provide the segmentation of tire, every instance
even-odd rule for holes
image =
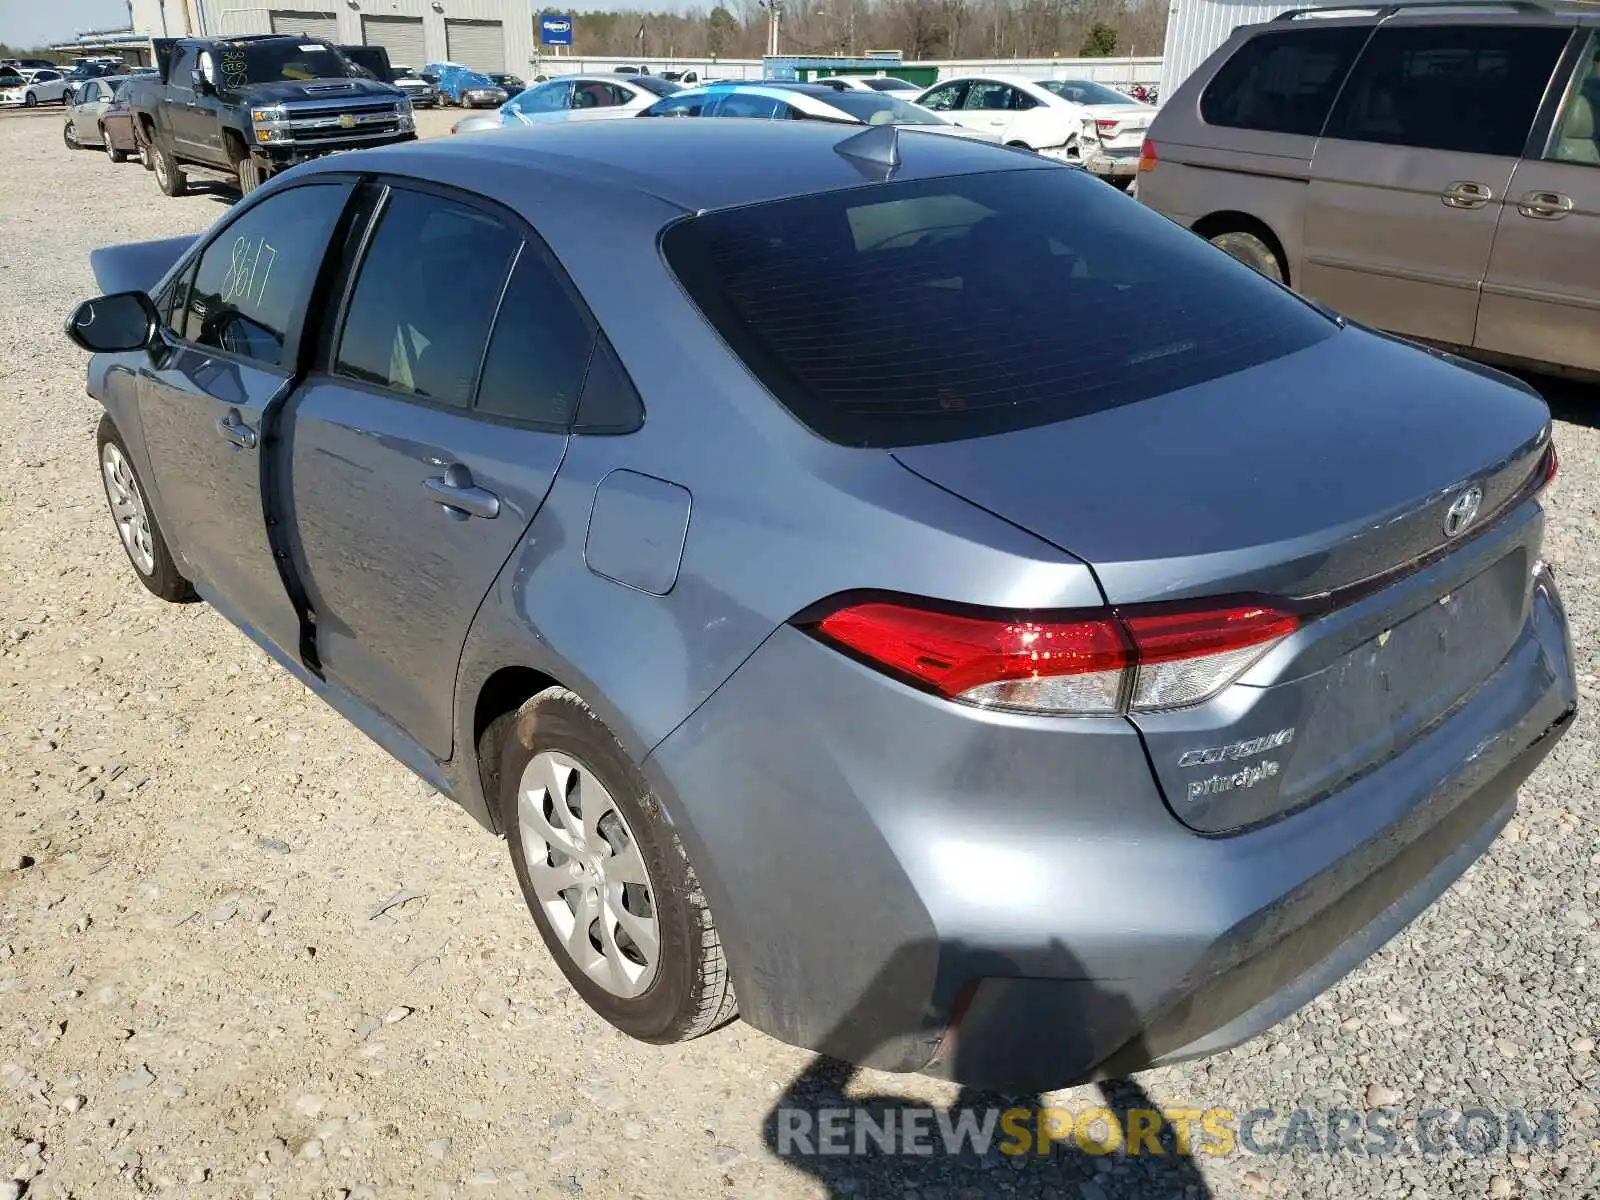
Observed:
[[[135,132],[134,139],[137,148],[136,155],[140,163],[146,171],[154,171],[154,156],[152,148],[139,134]]]
[[[1286,282],[1286,272],[1280,259],[1272,247],[1257,235],[1243,231],[1229,231],[1214,235],[1209,238],[1210,243],[1270,279],[1281,284]]]
[[[170,151],[156,143],[152,148],[154,159],[154,170],[159,187],[164,194],[170,197],[182,197],[187,191],[187,178]]]
[[[260,165],[251,155],[245,155],[236,162],[236,171],[240,196],[247,196],[261,186],[265,178]]]
[[[127,161],[128,156],[126,152],[119,149],[115,146],[111,137],[102,123],[99,130],[105,152],[112,163],[121,164]]]
[[[736,1001],[716,928],[693,868],[644,777],[600,718],[573,692],[553,686],[497,720],[486,733],[481,749],[498,761],[498,804],[517,880],[539,931],[568,981],[593,1010],[621,1031],[647,1043],[668,1044],[699,1037],[736,1016]],[[648,943],[652,932],[657,942],[653,960]]]
[[[25,107],[32,108],[37,107],[39,103],[37,95],[31,91],[25,92]]]
[[[63,136],[64,143],[69,150],[77,150],[83,148],[76,134],[75,125],[70,120],[64,123]]]
[[[160,599],[175,603],[191,601],[196,597],[192,585],[180,572],[145,498],[145,493],[124,443],[109,415],[101,418],[97,434],[97,445],[102,479],[111,515],[130,563],[144,586]]]

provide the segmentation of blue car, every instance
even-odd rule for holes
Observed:
[[[732,1018],[836,1058],[1018,1094],[1217,1051],[1260,1033],[1329,986],[1419,914],[1488,846],[1515,811],[1517,790],[1571,723],[1578,697],[1567,619],[1543,550],[1543,491],[1557,470],[1548,408],[1533,390],[1497,372],[1345,323],[1081,172],[1030,152],[905,128],[797,120],[580,121],[376,149],[308,162],[245,197],[200,237],[97,252],[101,288],[67,322],[104,413],[96,448],[115,530],[142,585],[170,602],[202,597],[339,712],[505,841],[532,919],[574,990],[621,1031],[657,1044],[702,1035]]]
[[[437,89],[442,103],[466,107],[496,107],[508,100],[509,92],[488,75],[459,64],[447,62],[426,64],[422,73],[438,78]]]

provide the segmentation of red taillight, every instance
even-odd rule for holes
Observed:
[[[1101,133],[1110,133],[1117,129],[1120,122],[1115,119],[1096,119],[1096,126]]]
[[[1539,485],[1541,491],[1551,485],[1555,480],[1559,471],[1559,459],[1555,443],[1552,441],[1547,449],[1542,466],[1543,475]]]
[[[1151,139],[1147,138],[1142,141],[1138,166],[1139,173],[1152,171],[1157,166],[1158,158],[1155,144]]]
[[[987,707],[1062,714],[1104,714],[1124,711],[1182,707],[1203,701],[1224,688],[1299,623],[1295,616],[1269,607],[1242,605],[1213,609],[1130,609],[1118,613],[965,615],[893,601],[874,601],[835,609],[814,626],[818,635],[877,667],[945,697]]]

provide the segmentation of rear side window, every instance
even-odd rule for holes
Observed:
[[[467,408],[520,237],[485,213],[433,195],[394,189],[390,195],[359,272],[336,357],[336,371],[354,378],[455,407]]]
[[[1294,352],[1334,334],[1333,323],[1253,271],[1096,180],[1066,168],[1038,168],[861,187],[683,218],[662,236],[666,258],[690,295],[730,347],[785,407],[815,432],[840,444],[881,447],[939,442],[1057,422],[1200,383]]]
[[[1445,26],[1381,27],[1373,36],[1351,76],[1328,126],[1327,136],[1356,141],[1509,157],[1520,156],[1557,60],[1569,38],[1570,27]]]
[[[534,246],[524,245],[500,306],[484,364],[475,407],[479,412],[564,431],[572,421],[593,343],[594,329],[562,282]]]
[[[1370,27],[1302,28],[1262,34],[1243,44],[1208,83],[1200,100],[1201,117],[1209,125],[1268,132],[1314,136],[1320,133],[1339,89],[1370,31]]]

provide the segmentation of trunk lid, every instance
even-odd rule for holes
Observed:
[[[1131,102],[1125,105],[1112,104],[1089,106],[1087,119],[1093,122],[1096,137],[1107,150],[1115,150],[1130,147],[1136,149],[1140,146],[1157,110],[1145,105]]]
[[[1311,801],[1397,753],[1471,692],[1508,653],[1522,628],[1541,524],[1535,517],[1495,524],[1536,481],[1549,438],[1549,413],[1541,399],[1500,376],[1365,331],[1350,329],[1295,353],[1180,391],[1014,433],[894,450],[905,468],[1086,560],[1113,606],[1252,594],[1300,603],[1308,621],[1215,698],[1189,709],[1133,714],[1174,813],[1193,827],[1214,833],[1239,828]],[[1472,488],[1481,493],[1476,518],[1447,537],[1447,511]]]

